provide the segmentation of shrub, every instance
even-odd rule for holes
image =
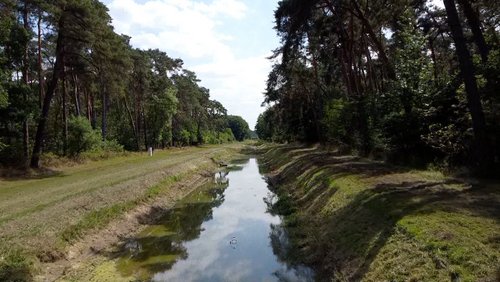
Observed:
[[[184,129],[180,132],[180,139],[179,141],[184,145],[189,145],[190,143],[191,135],[189,131]]]
[[[88,159],[94,160],[105,159],[110,157],[115,156],[124,152],[124,147],[115,140],[104,140],[106,141],[101,141],[95,146],[82,154],[83,158]]]
[[[221,134],[220,132],[219,139],[223,142],[232,142],[236,140],[231,129],[230,128],[226,128]]]
[[[92,129],[90,122],[84,117],[71,117],[68,121],[68,152],[70,156],[77,156],[83,152],[88,151],[94,148],[101,146],[101,140],[100,135],[98,131]]]

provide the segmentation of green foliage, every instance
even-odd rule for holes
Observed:
[[[451,7],[459,6],[463,13],[459,15],[459,23],[451,25],[465,32],[465,39],[456,38],[456,32],[449,33],[449,9],[433,11],[423,3],[398,2],[388,7],[379,1],[330,1],[324,6],[317,6],[317,1],[295,0],[281,0],[275,13],[276,30],[282,42],[272,57],[274,65],[268,77],[264,102],[269,107],[258,119],[256,128],[259,138],[271,141],[286,142],[298,141],[332,143],[349,149],[362,155],[379,157],[400,163],[423,166],[432,162],[446,163],[452,166],[480,166],[489,170],[493,167],[500,169],[500,152],[495,147],[500,137],[498,92],[500,67],[499,61],[498,30],[481,28],[496,25],[488,17],[497,9],[486,1],[473,2],[449,0]],[[461,49],[470,49],[475,65],[464,68],[464,61],[468,61],[468,51],[458,54],[457,41],[469,43]],[[480,40],[484,36],[487,46],[483,49]],[[477,84],[479,89],[475,91],[471,84]],[[479,20],[475,24],[471,17]]]
[[[219,140],[222,142],[232,142],[236,140],[236,139],[233,134],[233,132],[230,128],[226,128],[226,129],[222,131],[219,135]]]
[[[176,96],[177,89],[170,87],[158,95],[153,95],[150,103],[148,106],[149,110],[148,115],[148,119],[150,122],[150,139],[154,141],[155,144],[170,144],[172,140],[172,119],[177,110],[178,100]]]
[[[221,132],[211,131],[204,131],[203,134],[203,143],[208,144],[221,144],[235,141],[235,139],[231,130],[231,129],[228,128]]]
[[[276,141],[278,142],[287,140],[283,136],[283,130],[282,126],[278,122],[280,121],[276,112],[276,107],[270,107],[263,113],[259,115],[256,126],[256,132],[259,138],[263,140],[272,141]]]
[[[25,1],[9,1],[1,5],[0,32],[0,137],[3,145],[0,154],[0,163],[24,163],[26,148],[34,148],[34,160],[38,159],[41,143],[45,152],[51,152],[57,155],[67,154],[73,157],[83,153],[92,158],[99,158],[122,150],[122,146],[128,150],[141,150],[151,147],[157,148],[225,142],[231,138],[224,132],[227,127],[226,110],[222,104],[210,98],[209,90],[199,85],[199,80],[194,72],[184,69],[182,60],[170,57],[164,52],[157,49],[142,50],[132,48],[129,36],[116,34],[111,24],[111,18],[105,5],[98,1],[89,0],[77,1],[31,1],[26,5]],[[94,130],[99,130],[102,140],[117,140],[118,144],[96,144],[96,135],[83,120],[75,121],[72,116],[86,116]],[[49,111],[42,111],[40,97],[49,97]],[[43,34],[38,45],[38,23]],[[65,123],[69,123],[69,136],[65,131]],[[40,128],[42,134],[36,134],[39,127],[37,123],[45,125]],[[28,22],[24,22],[24,12],[29,15]],[[44,136],[44,140],[35,140],[35,136]],[[26,72],[29,84],[23,79]],[[54,66],[65,70],[54,70]],[[41,53],[41,62],[37,60]]]
[[[184,129],[180,132],[180,135],[178,140],[181,142],[182,145],[190,145],[191,139],[191,134],[188,130]]]
[[[239,116],[235,116],[229,115],[231,116],[227,116],[227,120],[229,128],[231,129],[236,140],[241,141],[242,141],[249,138],[250,136],[250,131],[248,123],[241,117]]]
[[[90,122],[86,118],[82,117],[71,117],[68,121],[68,153],[72,156],[77,156],[83,152],[88,151],[95,148],[99,148],[102,144],[101,137],[99,132],[92,129]]]
[[[352,136],[348,127],[349,125],[349,121],[352,119],[351,114],[351,108],[350,104],[342,99],[333,99],[324,106],[324,116],[322,122],[325,129],[325,134],[327,139],[331,142],[339,144],[352,144]]]
[[[0,109],[2,109],[7,107],[9,103],[8,102],[8,95],[6,91],[0,86]]]

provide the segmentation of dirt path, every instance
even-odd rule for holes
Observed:
[[[141,220],[159,213],[200,184],[209,171],[215,167],[213,159],[220,160],[228,159],[242,148],[241,144],[158,151],[153,158],[140,154],[100,161],[60,170],[54,175],[48,178],[20,180],[0,179],[0,253],[5,254],[0,259],[0,266],[9,264],[9,253],[16,258],[20,252],[28,264],[35,262],[29,269],[38,268],[41,275],[35,278],[42,281],[52,280],[86,257],[117,241],[122,236],[140,228]],[[85,237],[76,244],[72,241],[68,242],[62,234],[71,234],[71,227],[83,227]],[[120,207],[126,212],[126,216],[111,220],[112,224],[102,224],[102,220],[110,220],[105,216],[116,216],[114,207]],[[98,232],[94,231],[93,224],[104,229]],[[27,270],[18,268],[18,272]],[[95,213],[97,219],[92,218]],[[39,261],[48,263],[40,264]]]

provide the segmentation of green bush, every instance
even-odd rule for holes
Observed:
[[[206,144],[219,144],[221,143],[219,139],[217,137],[216,133],[212,131],[207,131],[203,132],[203,143]]]
[[[183,145],[190,145],[191,134],[190,133],[188,130],[183,129],[180,133],[180,141],[182,144]]]
[[[232,130],[230,128],[226,128],[221,134],[220,132],[219,139],[223,142],[232,142],[236,140],[235,136],[233,134]]]
[[[325,129],[325,135],[328,141],[339,144],[351,144],[354,142],[351,128],[349,128],[349,121],[352,120],[352,111],[353,113],[352,105],[343,99],[332,99],[326,103],[324,107],[324,116],[322,122]]]
[[[226,128],[224,131],[220,132],[211,131],[207,131],[203,132],[203,143],[206,144],[219,144],[236,141],[235,140],[235,138],[230,128]]]
[[[101,140],[100,135],[98,131],[92,129],[90,122],[84,117],[71,117],[68,121],[68,152],[70,156],[78,156],[83,152],[88,151],[94,148],[101,146]]]
[[[100,142],[98,149],[102,150],[102,151],[119,153],[124,151],[124,147],[115,140],[114,139],[112,140],[106,140],[102,142]]]
[[[84,159],[88,159],[95,160],[104,159],[121,154],[125,151],[123,145],[119,144],[116,140],[104,140],[106,141],[101,141],[95,146],[89,150],[82,153],[82,155]]]

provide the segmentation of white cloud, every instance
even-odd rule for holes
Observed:
[[[443,9],[444,9],[444,5],[443,0],[431,0],[430,3],[432,5],[433,5],[438,8]]]
[[[135,0],[114,0],[108,5],[113,19],[113,24],[118,32],[132,36],[131,42],[135,46],[142,48],[156,48],[169,51],[173,50],[187,57],[196,58],[206,57],[219,58],[231,52],[225,42],[232,37],[217,31],[216,27],[220,24],[219,21],[225,17],[233,19],[240,19],[244,18],[247,6],[238,0],[215,0],[208,4],[191,0],[162,0],[148,1],[142,4]]]
[[[266,1],[250,2],[246,0],[153,0],[149,1],[139,0],[106,0],[116,32],[131,35],[131,45],[142,49],[157,48],[184,60],[185,67],[194,71],[202,81],[202,85],[210,89],[212,98],[221,102],[231,114],[243,116],[253,129],[258,115],[263,109],[259,106],[263,100],[263,93],[271,63],[265,58],[271,54],[264,53],[274,48],[270,40],[262,44],[262,38],[255,38],[263,32],[256,32],[255,28],[263,29],[263,23],[268,24],[272,35],[272,10],[268,8],[264,11],[254,9]],[[237,28],[233,28],[238,24],[243,24]],[[250,8],[243,2],[247,1]]]
[[[215,93],[215,97],[224,101],[224,105],[228,108],[230,114],[242,115],[250,124],[251,129],[253,129],[259,113],[260,106],[263,100],[262,92],[264,92],[267,75],[271,69],[270,63],[266,58],[271,54],[262,54],[262,55],[245,58],[226,57],[223,61],[218,61],[206,64],[194,66],[193,70],[198,74],[204,78],[204,83],[211,85],[210,89],[211,93]]]

